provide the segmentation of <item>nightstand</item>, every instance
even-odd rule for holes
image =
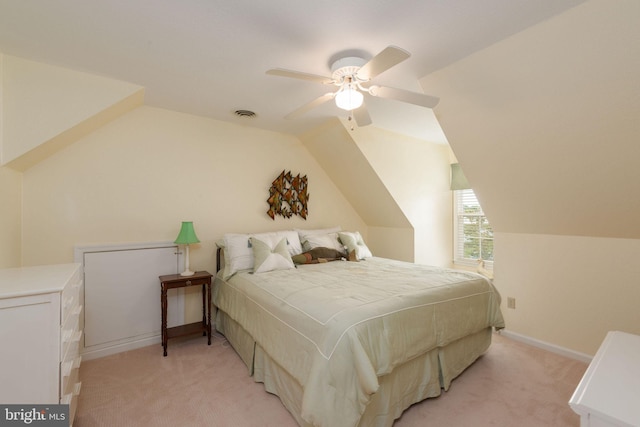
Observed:
[[[176,274],[159,276],[161,284],[162,335],[163,356],[167,357],[167,347],[168,339],[202,332],[204,336],[208,336],[208,345],[211,345],[211,288],[212,274],[206,271],[200,271],[191,276],[183,276]],[[167,289],[173,289],[194,286],[202,285],[203,321],[167,328]]]

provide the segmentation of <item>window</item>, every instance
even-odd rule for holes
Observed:
[[[472,189],[454,190],[455,211],[454,226],[454,262],[457,264],[476,266],[479,259],[485,260],[485,268],[492,268],[493,264],[493,231]]]

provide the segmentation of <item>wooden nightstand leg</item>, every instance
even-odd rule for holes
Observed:
[[[161,296],[162,322],[162,336],[163,356],[166,357],[167,355],[167,344],[168,340],[167,331],[167,292],[166,288],[162,285]]]
[[[207,314],[206,307],[206,284],[202,284],[202,305],[203,309],[202,314],[202,323],[204,328],[203,332],[203,336],[207,336],[206,327],[206,312]]]
[[[211,314],[211,282],[207,283],[207,327],[208,341],[208,345],[211,345],[211,335],[212,331]]]

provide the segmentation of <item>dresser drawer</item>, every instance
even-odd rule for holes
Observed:
[[[208,284],[211,280],[210,275],[209,277],[197,278],[189,279],[191,278],[181,278],[177,280],[167,280],[162,282],[163,286],[167,289],[179,288],[187,286],[191,286],[204,285]]]
[[[74,359],[78,355],[80,354],[80,341],[82,337],[82,331],[78,330],[73,332],[63,344],[65,352],[61,360],[63,363]]]
[[[74,419],[81,387],[81,382],[76,382],[78,383],[73,384],[71,392],[62,396],[60,400],[60,404],[69,404],[69,412],[70,416],[69,425],[72,426]]]
[[[81,281],[78,272],[71,281],[65,287],[62,293],[61,310],[61,320],[63,324],[66,322],[67,318],[71,313],[76,306],[80,304],[80,292],[82,285],[82,279]]]
[[[82,357],[78,355],[76,358],[62,363],[61,368],[61,375],[62,379],[61,384],[61,395],[67,395],[73,393],[75,384],[79,382],[79,370],[81,362]]]
[[[79,329],[79,317],[82,310],[82,306],[77,306],[74,310],[68,317],[61,331],[61,346],[60,344],[61,355],[60,359],[62,363],[66,362],[75,358],[75,356],[79,354],[80,345],[80,341],[82,337],[82,330]]]

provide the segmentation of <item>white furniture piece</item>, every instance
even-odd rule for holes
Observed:
[[[640,427],[640,336],[617,331],[610,331],[607,335],[585,373],[569,402],[570,406],[581,418],[581,427]]]
[[[183,264],[181,252],[174,242],[157,242],[75,247],[75,261],[81,263],[84,274],[84,338],[81,353],[85,361],[145,346],[161,343],[161,308],[159,303],[161,295],[158,279],[159,275],[178,274]],[[168,297],[169,312],[168,327],[184,324],[185,293],[183,289],[173,289]]]
[[[82,308],[80,301],[83,282],[80,263],[17,268],[0,269],[0,401],[4,404],[69,404],[69,417],[72,424],[80,390],[79,371],[81,360],[79,351],[82,334],[80,319]]]

